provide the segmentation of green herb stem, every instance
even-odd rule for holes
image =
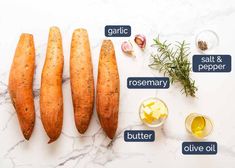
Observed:
[[[179,82],[182,86],[182,90],[186,95],[187,96],[191,95],[189,96],[195,97],[195,94],[197,90],[197,88],[195,85],[195,81],[190,78],[191,66],[191,64],[188,58],[188,57],[190,53],[188,44],[185,43],[185,41],[181,42],[177,42],[177,44],[173,48],[171,44],[167,44],[167,41],[162,42],[157,38],[155,38],[153,46],[157,46],[157,53],[150,56],[154,59],[152,59],[152,63],[149,66],[154,69],[158,69],[161,72],[163,72],[164,76],[169,76],[171,83],[174,83]]]

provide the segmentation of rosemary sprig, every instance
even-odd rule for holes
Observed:
[[[177,43],[174,48],[173,46],[172,48],[172,44],[168,44],[167,41],[162,42],[157,38],[155,38],[153,46],[157,46],[157,53],[150,56],[154,59],[152,59],[152,63],[149,66],[154,69],[158,69],[159,71],[164,73],[164,76],[168,75],[171,82],[172,83],[174,83],[179,82],[182,86],[183,87],[181,91],[187,95],[185,96],[189,96],[195,97],[195,92],[197,91],[197,87],[195,85],[195,81],[190,78],[191,66],[191,64],[188,58],[188,57],[190,53],[188,44],[185,43],[185,41],[181,42],[177,42]]]

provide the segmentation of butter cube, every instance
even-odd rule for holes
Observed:
[[[145,116],[144,121],[150,124],[152,124],[153,120],[153,117],[151,116],[147,117],[146,118]]]
[[[164,103],[160,102],[162,101],[158,101],[154,104],[156,104],[156,106],[162,108],[160,107],[165,107]]]
[[[158,120],[161,116],[161,113],[160,112],[156,110],[156,111],[153,112],[152,116],[154,121]]]
[[[151,100],[147,100],[143,102],[143,106],[146,107],[151,106],[155,104],[155,101]]]
[[[143,110],[144,114],[147,116],[151,116],[153,112],[152,111],[149,107],[145,107]]]
[[[143,121],[145,118],[145,114],[143,113],[141,113],[140,116]]]
[[[146,114],[144,111],[143,114],[142,112],[140,116],[141,118],[141,119],[145,121],[147,123],[151,124],[153,122],[153,118],[151,114]]]
[[[162,108],[160,112],[161,117],[167,117],[168,116],[167,109],[165,106],[163,107]]]
[[[160,111],[161,110],[159,106],[155,103],[155,104],[151,106],[151,110],[154,111]]]

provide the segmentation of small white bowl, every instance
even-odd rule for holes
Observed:
[[[206,29],[201,31],[196,35],[195,40],[195,44],[199,52],[200,51],[201,53],[205,53],[205,54],[209,51],[213,50],[218,46],[219,42],[219,38],[217,34],[217,33],[212,30],[208,29]],[[208,49],[206,50],[201,50],[198,45],[199,40],[200,41],[203,41],[207,43],[207,45]]]

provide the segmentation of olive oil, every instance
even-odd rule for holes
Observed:
[[[194,135],[200,137],[204,138],[203,137],[203,132],[206,126],[206,122],[204,117],[200,116],[196,117],[195,117],[192,122],[191,126],[191,130]]]
[[[212,131],[213,127],[211,119],[206,116],[194,113],[192,113],[186,118],[185,123],[185,125],[188,132],[189,132],[194,136],[198,138],[204,138],[209,135]]]

